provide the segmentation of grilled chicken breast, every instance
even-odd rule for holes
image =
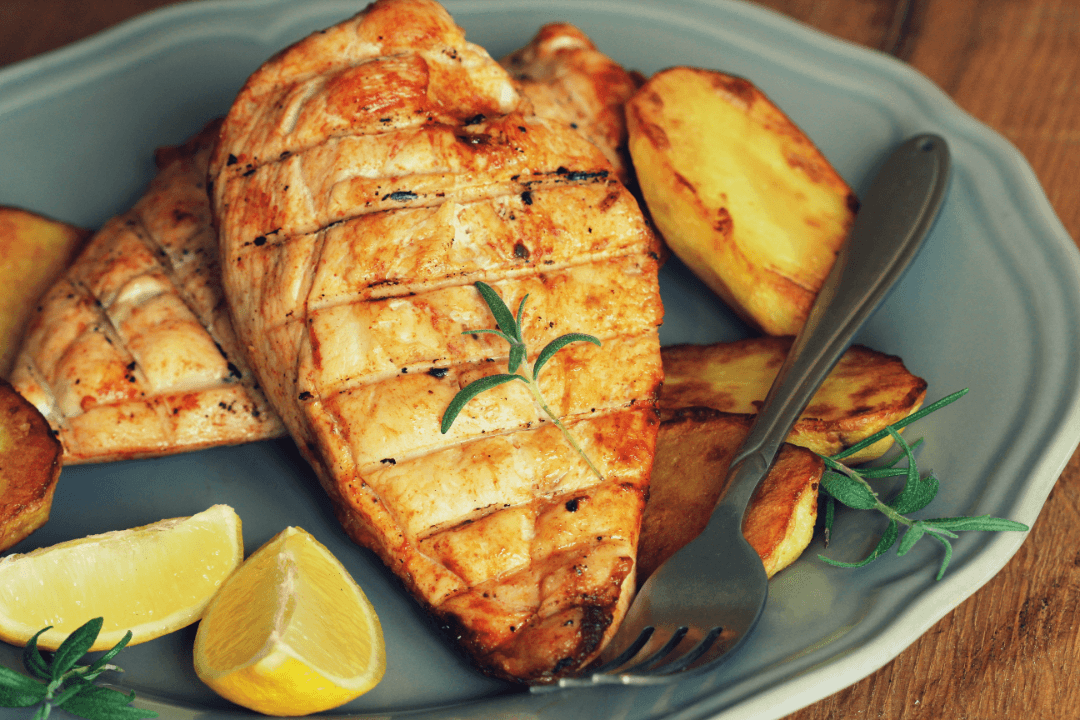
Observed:
[[[535,114],[564,124],[580,133],[602,150],[615,169],[617,177],[628,186],[633,181],[624,108],[626,103],[645,80],[639,74],[630,72],[601,52],[581,30],[567,23],[551,23],[542,27],[530,43],[500,60],[500,64],[515,78],[520,92],[532,103]]]
[[[283,425],[270,412],[260,391],[235,380],[243,361],[234,344],[231,323],[222,303],[215,231],[210,225],[203,176],[217,123],[182,147],[162,149],[157,156],[162,175],[138,207],[114,225],[132,217],[159,236],[148,238],[151,253],[159,244],[169,257],[157,261],[164,268],[182,268],[179,275],[169,277],[171,301],[191,310],[228,359],[235,359],[227,385],[202,396],[201,402],[189,398],[169,423],[160,424],[146,406],[135,412],[129,404],[133,398],[156,397],[159,391],[120,383],[119,402],[126,411],[107,398],[117,399],[117,388],[90,387],[83,371],[75,380],[44,376],[40,369],[53,366],[48,358],[37,360],[24,350],[17,387],[52,418],[53,428],[63,435],[66,461],[72,463],[161,455],[219,445],[236,444],[284,434]],[[528,45],[503,59],[502,64],[513,73],[519,91],[531,101],[536,114],[565,124],[581,133],[604,152],[625,184],[629,177],[623,104],[641,82],[598,51],[581,31],[563,22],[544,26]],[[86,313],[72,312],[55,298],[38,312],[37,339],[26,342],[40,351],[43,334],[65,336],[75,343],[63,352],[79,356],[99,336],[85,333]],[[128,255],[101,249],[131,239],[111,226],[95,239],[99,250],[85,255],[82,263],[93,262],[94,266],[77,270],[85,276],[139,273],[128,266]],[[173,356],[177,334],[163,331],[165,323],[184,325],[190,318],[180,319],[169,311],[154,320],[155,330],[139,337],[142,354],[162,358]],[[205,371],[216,362],[210,354],[209,362],[176,362],[169,370],[171,388],[206,387]],[[79,406],[69,418],[61,412],[53,382],[79,384]],[[83,419],[83,401],[99,408]],[[190,348],[206,349],[205,337]],[[254,422],[243,420],[243,412],[252,413]],[[70,277],[59,284],[66,289]]]
[[[66,464],[150,456],[284,435],[284,428],[257,386],[237,345],[222,292],[217,259],[216,233],[211,226],[205,176],[211,146],[218,134],[216,122],[183,146],[158,150],[159,174],[132,210],[107,222],[91,239],[65,275],[42,298],[28,328],[11,377],[12,385],[44,414],[61,439]]]
[[[564,124],[536,116],[507,73],[480,48],[470,43],[443,8],[430,0],[379,0],[358,16],[288,47],[251,76],[230,110],[209,168],[226,293],[240,337],[262,386],[331,497],[347,534],[375,552],[487,673],[516,681],[545,682],[579,670],[594,659],[624,614],[633,590],[637,539],[657,433],[655,401],[662,378],[657,328],[663,317],[657,282],[657,241],[603,153]],[[441,415],[457,392],[474,379],[506,371],[508,346],[494,335],[465,332],[496,325],[473,283],[488,282],[515,310],[525,295],[524,335],[532,354],[564,332],[591,332],[604,344],[574,343],[554,356],[539,380],[544,396],[600,468],[600,480],[538,409],[522,383],[504,384],[471,400],[447,434],[440,433]]]

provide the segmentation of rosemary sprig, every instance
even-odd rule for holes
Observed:
[[[900,434],[899,429],[955,401],[967,393],[967,389],[951,394],[841,452],[830,457],[821,456],[828,468],[822,478],[821,487],[825,492],[825,512],[824,529],[826,547],[830,538],[837,502],[854,509],[878,511],[889,519],[889,523],[876,546],[866,558],[856,562],[842,562],[818,555],[823,562],[842,567],[861,567],[878,558],[899,542],[896,555],[903,556],[923,537],[930,537],[942,544],[944,552],[936,579],[942,579],[952,556],[951,539],[958,538],[957,531],[1027,531],[1029,526],[1010,520],[987,515],[974,517],[965,516],[915,520],[907,516],[924,508],[933,500],[939,490],[939,480],[931,473],[921,478],[914,455],[914,448],[921,444],[921,439],[909,445]],[[883,467],[859,470],[847,466],[838,461],[890,435],[901,450],[901,454],[891,463]],[[906,482],[900,492],[887,502],[882,500],[868,480],[903,476]],[[906,467],[897,467],[901,460],[907,460]],[[900,526],[906,527],[901,538]]]
[[[103,618],[94,618],[67,636],[48,662],[37,648],[37,639],[52,626],[39,630],[28,642],[22,655],[23,663],[30,676],[23,675],[0,665],[0,707],[38,707],[32,720],[47,720],[53,708],[61,708],[70,714],[90,720],[138,720],[157,717],[157,713],[129,705],[135,697],[134,692],[128,694],[93,684],[98,676],[105,671],[120,671],[117,667],[108,663],[132,638],[130,630],[115,646],[89,665],[76,664],[90,649],[102,628]]]
[[[591,335],[580,333],[569,333],[556,338],[542,349],[533,363],[529,365],[527,348],[522,335],[522,318],[528,294],[521,299],[516,318],[492,287],[479,281],[474,284],[496,321],[498,329],[465,330],[462,334],[494,334],[510,344],[507,373],[488,376],[475,381],[460,390],[451,401],[444,413],[441,424],[441,433],[446,433],[464,406],[482,392],[512,381],[521,381],[526,385],[534,401],[559,429],[570,445],[584,460],[593,473],[602,480],[603,476],[573,436],[546,403],[539,389],[538,380],[541,370],[555,353],[573,342],[590,342],[600,347],[602,341]]]

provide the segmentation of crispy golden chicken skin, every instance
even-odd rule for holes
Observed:
[[[442,7],[427,0],[380,0],[352,19],[303,40],[272,58],[249,79],[228,114],[210,169],[226,292],[240,336],[263,387],[334,502],[339,519],[352,538],[373,550],[486,672],[510,680],[543,683],[588,665],[617,627],[633,593],[639,528],[657,431],[655,400],[662,377],[657,330],[663,316],[657,282],[656,239],[603,153],[566,125],[536,116],[504,69],[465,37]],[[484,280],[515,310],[525,295],[524,336],[533,355],[549,341],[568,332],[592,333],[603,347],[577,342],[557,354],[539,379],[543,394],[603,472],[599,480],[539,411],[522,383],[505,384],[470,401],[447,434],[439,432],[443,412],[458,390],[479,377],[507,371],[507,344],[493,335],[462,332],[496,325],[473,283]]]

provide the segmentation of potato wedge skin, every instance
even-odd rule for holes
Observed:
[[[638,554],[639,584],[676,551],[695,538],[706,526],[723,488],[723,482],[734,454],[749,430],[753,416],[724,413],[706,408],[687,408],[661,423],[650,485],[650,496],[644,512]],[[820,458],[803,448],[785,444],[772,468],[755,493],[744,517],[743,534],[760,556],[770,577],[792,563],[811,542],[816,521],[818,490],[824,466]]]
[[[788,437],[788,442],[808,448],[823,455],[833,455],[915,412],[923,403],[927,389],[927,381],[909,372],[901,359],[854,344],[845,353],[812,399]],[[671,417],[686,407],[706,407],[725,412],[754,414],[765,396],[791,345],[791,337],[763,337],[709,345],[678,345],[661,348],[666,380],[658,403],[662,419]],[[860,463],[880,457],[893,444],[889,439],[878,442],[848,457],[845,462]]]
[[[735,311],[769,335],[796,335],[851,226],[858,203],[850,187],[800,129],[756,87],[744,79],[709,70],[676,66],[653,75],[628,102],[626,110],[630,152],[642,193],[651,216],[671,250]]]
[[[61,468],[62,448],[43,415],[4,380],[0,380],[0,551],[6,550],[22,540],[47,521]]]
[[[34,305],[43,293],[63,272],[89,235],[89,231],[19,208],[0,206],[0,257],[5,258],[0,265],[0,377],[7,378],[20,345],[22,336]]]

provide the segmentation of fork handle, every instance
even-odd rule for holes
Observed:
[[[743,444],[734,456],[721,505],[736,512],[741,518],[758,484],[768,471],[791,428],[866,319],[872,314],[912,261],[936,217],[946,193],[950,166],[949,150],[943,137],[923,133],[904,142],[889,156],[873,180],[854,221],[852,229],[772,385]]]

